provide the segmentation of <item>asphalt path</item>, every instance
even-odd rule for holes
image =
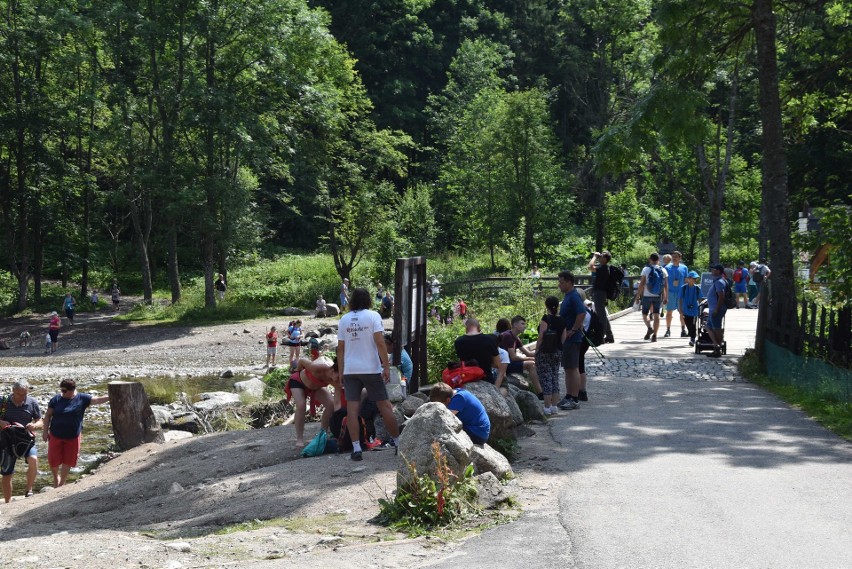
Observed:
[[[694,354],[675,326],[672,337],[654,343],[643,341],[644,327],[637,312],[612,321],[617,342],[601,348],[607,362],[590,368],[589,401],[576,411],[562,412],[548,424],[553,439],[544,451],[547,468],[541,504],[525,512],[518,522],[490,530],[469,541],[448,558],[424,565],[438,567],[577,568],[852,568],[852,445],[829,432],[797,410],[737,376],[736,358],[753,345],[756,310],[730,310],[726,324],[728,355],[718,360]]]

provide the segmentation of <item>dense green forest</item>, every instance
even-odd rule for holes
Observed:
[[[508,254],[552,270],[573,267],[593,250],[610,249],[617,259],[639,261],[665,237],[679,245],[689,263],[769,257],[781,293],[793,294],[793,219],[806,202],[813,208],[852,204],[851,2],[847,0],[705,0],[405,0],[0,0],[0,206],[3,244],[2,283],[13,288],[17,312],[42,296],[42,282],[60,279],[84,296],[95,281],[133,273],[148,301],[155,287],[170,289],[172,302],[179,301],[188,276],[204,275],[206,306],[215,305],[214,276],[287,250],[329,253],[338,275],[347,277],[363,259],[369,258],[376,278],[388,279],[394,257],[413,254],[486,254],[494,270]],[[826,217],[842,228],[848,215]]]

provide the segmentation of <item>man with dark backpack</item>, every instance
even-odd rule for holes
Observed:
[[[659,255],[655,252],[649,256],[649,262],[643,269],[640,276],[640,280],[635,302],[641,304],[643,320],[646,324],[647,330],[644,339],[656,342],[660,323],[660,314],[662,307],[667,301],[668,290],[667,281],[667,273],[659,264]],[[653,317],[653,327],[651,323]]]
[[[591,299],[594,304],[596,313],[601,315],[604,328],[604,335],[607,343],[613,343],[614,339],[607,315],[606,309],[611,293],[615,290],[615,298],[620,288],[623,273],[619,276],[615,274],[610,264],[612,255],[606,250],[601,253],[595,252],[588,265],[588,269],[594,274],[594,280],[591,291]]]
[[[42,416],[37,401],[28,395],[29,384],[23,380],[14,383],[11,395],[0,397],[0,439],[3,443],[0,449],[0,475],[2,475],[2,489],[5,502],[10,502],[12,495],[12,478],[18,458],[25,458],[28,468],[27,472],[25,497],[33,496],[33,487],[38,471],[37,448],[35,444],[34,431],[43,427]]]

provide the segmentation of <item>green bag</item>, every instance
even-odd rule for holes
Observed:
[[[303,448],[301,455],[303,457],[313,457],[322,455],[325,451],[327,442],[327,435],[324,429],[320,429],[316,436]]]

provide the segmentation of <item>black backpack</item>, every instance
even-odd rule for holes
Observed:
[[[733,283],[725,278],[725,283],[726,287],[725,291],[724,296],[725,305],[727,309],[731,309],[736,308],[737,304],[736,297],[733,292]]]
[[[330,421],[330,428],[332,433],[338,433],[337,439],[338,452],[347,452],[353,450],[352,440],[347,427],[347,409],[344,407],[334,412]],[[363,417],[359,416],[359,436],[362,450],[366,450],[367,434],[366,424]]]
[[[12,464],[6,464],[20,458],[26,456],[35,443],[35,436],[23,426],[18,423],[13,423],[0,431],[0,453],[2,453],[3,462],[2,466],[3,470],[9,470]]]
[[[608,284],[607,282],[608,287],[606,293],[608,299],[613,301],[616,300],[621,292],[623,279],[625,278],[625,273],[620,267],[607,265],[610,270]]]
[[[564,324],[560,326],[560,320],[564,321],[561,317],[548,314],[544,319],[548,327],[542,336],[542,342],[538,351],[542,353],[555,353],[561,350],[561,334],[565,327]]]
[[[586,308],[586,310],[591,316],[589,329],[584,332],[586,342],[591,346],[599,346],[603,344],[605,335],[604,326],[600,316],[590,309]]]

